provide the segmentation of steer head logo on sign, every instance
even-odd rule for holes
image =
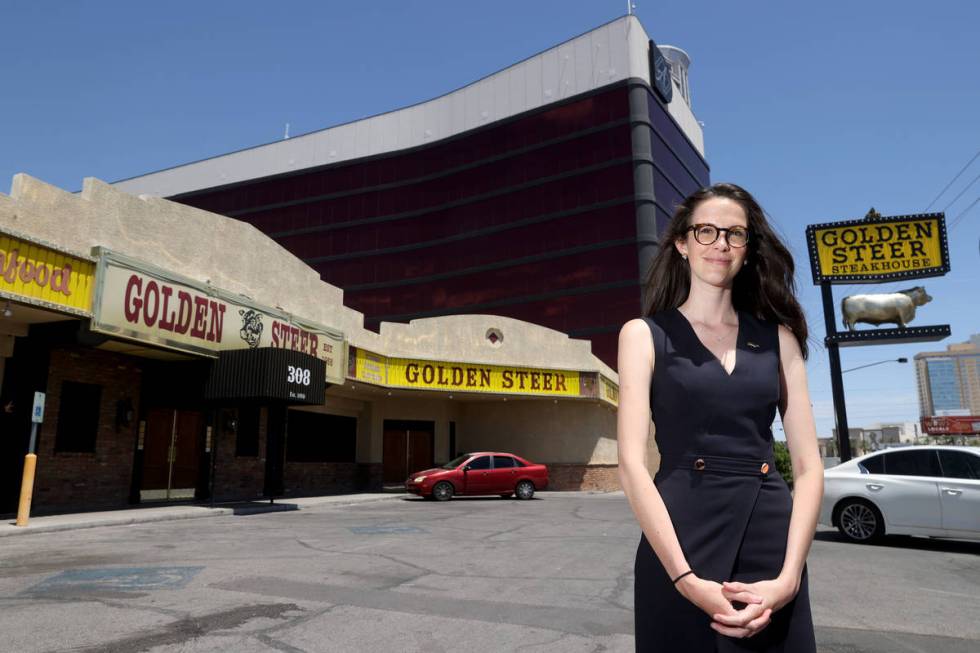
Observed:
[[[258,347],[264,326],[262,322],[262,315],[256,311],[251,309],[247,310],[243,309],[238,311],[242,318],[242,326],[240,332],[240,337],[253,349]]]

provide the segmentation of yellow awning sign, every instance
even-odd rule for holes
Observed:
[[[604,376],[600,376],[600,384],[599,388],[600,394],[600,398],[615,406],[618,406],[618,400],[619,396],[618,385]]]
[[[92,295],[95,273],[95,263],[78,255],[64,252],[50,246],[5,233],[0,233],[0,296],[44,308],[49,308],[74,314],[90,316],[92,308]]]
[[[595,372],[505,366],[387,357],[356,347],[350,347],[348,357],[348,378],[386,387],[409,389],[558,397],[586,397],[599,398],[615,405],[618,388],[605,377],[601,377],[601,393],[596,389]]]
[[[945,275],[949,270],[949,263],[944,214],[938,213],[893,217],[881,217],[807,226],[807,236],[814,284],[827,283],[878,282]]]

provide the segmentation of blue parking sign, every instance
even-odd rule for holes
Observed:
[[[35,392],[32,414],[32,423],[42,423],[44,410],[45,398],[45,393],[39,392]]]

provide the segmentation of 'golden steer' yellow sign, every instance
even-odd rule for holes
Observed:
[[[940,276],[950,271],[944,217],[942,213],[891,217],[876,217],[868,219],[807,226],[807,237],[814,283],[828,282],[832,283],[871,282],[936,276]]]
[[[618,386],[604,377],[599,376],[603,384],[601,393],[596,389],[596,372],[528,368],[455,362],[445,362],[387,357],[355,347],[349,347],[348,378],[393,388],[488,393],[598,398],[614,405],[618,398]]]

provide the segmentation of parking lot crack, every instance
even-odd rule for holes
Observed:
[[[266,577],[248,577],[212,584],[211,587],[229,591],[301,601],[307,601],[405,613],[475,620],[493,623],[507,623],[587,636],[601,636],[632,633],[632,612],[621,609],[589,608],[574,608],[488,600],[426,596],[424,601],[413,601],[411,593],[359,588]]]
[[[95,653],[138,653],[158,647],[183,643],[203,637],[216,631],[229,630],[257,618],[283,619],[286,612],[299,611],[299,607],[292,603],[270,603],[244,606],[196,617],[185,617],[154,631],[79,650]]]
[[[628,566],[624,571],[617,576],[614,587],[609,592],[608,597],[604,597],[605,602],[614,607],[627,610],[632,610],[632,606],[625,604],[623,599],[630,587],[632,578],[634,573],[632,566]]]

